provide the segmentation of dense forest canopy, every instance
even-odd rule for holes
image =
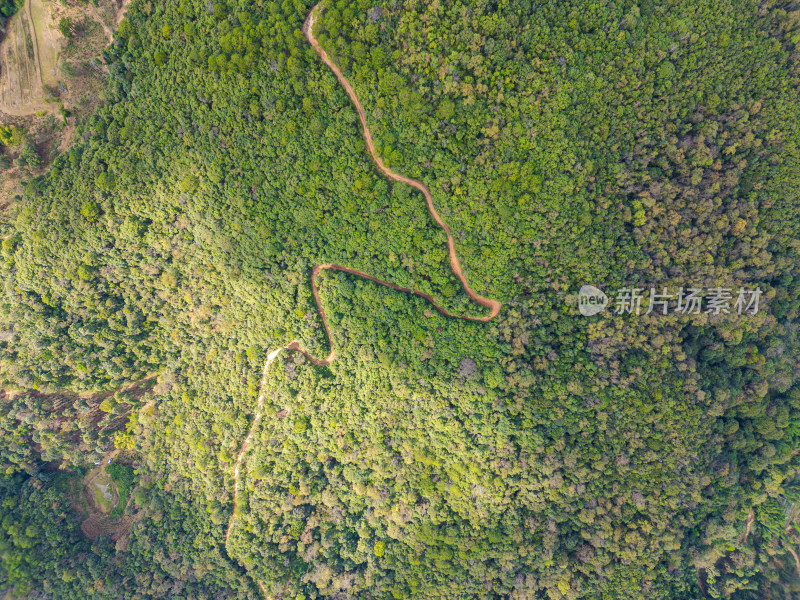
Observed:
[[[22,596],[40,591],[59,598],[406,598],[792,598],[800,588],[796,517],[800,395],[798,368],[800,129],[800,5],[777,0],[561,1],[438,2],[324,0],[313,33],[362,100],[380,156],[396,171],[424,182],[451,231],[465,276],[476,293],[503,302],[501,313],[487,324],[445,317],[427,301],[348,274],[323,271],[317,282],[338,358],[319,368],[298,353],[281,352],[259,386],[266,355],[295,340],[317,357],[331,349],[311,291],[312,267],[333,262],[426,294],[453,315],[485,316],[488,310],[470,301],[449,264],[445,234],[432,220],[419,191],[381,176],[367,152],[355,109],[340,84],[302,35],[312,1],[213,0],[132,1],[105,56],[109,72],[107,103],[77,130],[76,140],[1,221],[0,387],[13,391],[0,403],[3,479],[0,584]],[[605,289],[758,288],[764,292],[758,313],[579,314],[577,291],[587,283]],[[77,523],[74,482],[116,446],[133,472],[115,470],[129,533],[87,540]],[[235,524],[225,536],[233,508],[234,465],[263,391],[264,412],[242,461]],[[153,390],[123,391],[153,378]]]
[[[0,37],[4,32],[9,18],[15,14],[22,3],[20,0],[0,0]]]

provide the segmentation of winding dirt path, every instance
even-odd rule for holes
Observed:
[[[300,347],[298,342],[292,342],[286,349],[302,352],[314,365],[323,366],[330,364],[335,357],[331,333],[320,298],[316,280],[321,270],[335,270],[358,276],[398,291],[414,294],[424,298],[445,316],[472,321],[488,322],[500,312],[501,304],[496,300],[479,296],[469,285],[465,277],[455,250],[455,242],[449,227],[436,210],[430,190],[420,181],[410,178],[391,170],[384,162],[376,150],[366,118],[366,113],[353,87],[336,64],[331,60],[313,35],[313,27],[320,7],[319,3],[309,13],[303,27],[303,33],[320,58],[333,72],[348,95],[357,112],[368,151],[376,166],[383,175],[392,180],[407,184],[421,192],[424,196],[429,213],[446,234],[450,265],[453,272],[458,278],[469,298],[480,305],[490,309],[490,315],[476,317],[451,314],[437,304],[431,296],[415,289],[401,287],[393,283],[380,279],[365,272],[336,264],[322,264],[314,267],[311,275],[312,289],[316,305],[323,323],[331,350],[329,354],[323,359],[316,358]]]
[[[98,23],[102,29],[109,43],[113,43],[113,36],[114,32],[105,22],[100,14],[99,10],[90,1],[87,5],[94,21]]]
[[[116,26],[118,27],[125,16],[127,8],[131,1],[132,0],[124,0],[119,8],[116,19]]]
[[[99,8],[92,3],[87,4],[87,5],[93,18],[101,27],[109,43],[112,43],[114,38],[114,30],[107,25],[100,12]],[[123,0],[120,6],[116,7],[114,1],[110,2],[114,12],[114,23],[115,29],[118,28],[125,15],[127,8],[131,1],[132,0]]]
[[[268,370],[272,363],[281,351],[287,348],[279,348],[269,354],[265,363],[259,385],[260,393],[257,402],[257,412],[245,438],[237,455],[234,470],[234,478],[233,499],[234,509],[225,534],[225,540],[226,546],[233,526],[237,506],[239,471],[243,457],[249,446],[250,441],[255,430],[262,417],[264,396],[264,383]]]
[[[328,339],[330,353],[324,358],[315,358],[296,341],[270,352],[265,363],[259,385],[260,394],[257,401],[256,414],[237,455],[234,470],[233,495],[233,511],[225,535],[226,547],[233,528],[238,504],[238,485],[242,460],[248,449],[253,435],[262,417],[264,400],[264,385],[267,373],[275,358],[284,350],[300,352],[315,366],[328,366],[336,357],[330,328],[322,304],[316,279],[322,270],[335,270],[358,276],[398,291],[417,295],[427,300],[442,314],[448,317],[481,322],[488,322],[498,314],[502,304],[496,300],[480,296],[468,285],[455,250],[455,242],[449,227],[435,209],[431,192],[422,182],[392,171],[383,161],[377,152],[367,123],[365,111],[352,86],[335,63],[330,59],[313,35],[313,27],[320,7],[319,3],[309,12],[303,27],[303,33],[322,61],[330,68],[347,93],[357,112],[368,151],[379,171],[389,179],[409,185],[423,194],[429,213],[446,234],[451,269],[458,278],[470,299],[482,306],[490,309],[490,314],[478,317],[454,315],[438,305],[430,295],[415,289],[405,288],[358,270],[332,263],[317,265],[312,269],[311,278],[313,296]],[[266,598],[267,592],[262,582],[256,581]]]
[[[800,557],[796,551],[792,548],[790,546],[786,546],[787,550],[790,552],[794,559],[796,568],[796,573],[799,578],[800,576]]]

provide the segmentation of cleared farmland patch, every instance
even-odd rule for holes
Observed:
[[[58,55],[62,45],[62,38],[52,25],[49,10],[45,0],[26,0],[25,4],[10,21],[8,33],[0,48],[0,111],[17,116],[29,115],[41,111],[55,111],[58,104],[45,102],[47,87],[57,87],[57,67]]]

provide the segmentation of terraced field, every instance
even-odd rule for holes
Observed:
[[[119,495],[116,487],[105,470],[109,458],[114,459],[119,452],[115,450],[104,455],[99,465],[95,466],[83,480],[80,493],[83,498],[82,502],[87,517],[81,524],[81,529],[86,536],[93,539],[101,535],[110,535],[115,542],[129,531],[132,520],[130,516],[118,517],[110,517],[109,514],[119,501]]]
[[[26,0],[24,6],[11,20],[8,33],[0,48],[0,111],[17,116],[23,116],[42,111],[54,111],[58,104],[45,102],[45,86],[57,87],[57,61],[62,42],[62,38],[52,25],[46,0]]]

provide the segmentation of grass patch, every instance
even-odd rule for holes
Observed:
[[[129,466],[116,463],[104,467],[106,472],[117,486],[117,490],[119,495],[119,500],[116,506],[109,516],[113,517],[117,517],[121,516],[127,504],[131,492],[135,486],[135,477],[133,468]]]
[[[39,65],[43,82],[52,84],[56,83],[56,71],[59,49],[60,45],[53,29],[50,25],[50,14],[42,0],[32,0],[30,4],[30,17],[32,22],[37,43]]]
[[[113,493],[111,482],[111,479],[107,476],[101,475],[91,482],[91,491],[95,502],[102,512],[107,513],[112,509]]]

